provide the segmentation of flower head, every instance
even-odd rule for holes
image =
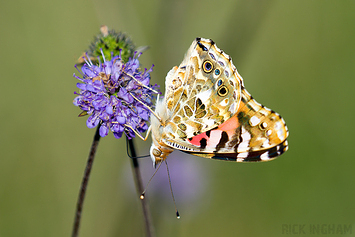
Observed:
[[[82,82],[76,84],[80,90],[77,97],[73,101],[74,104],[84,111],[79,116],[88,114],[87,125],[90,128],[96,127],[100,122],[100,136],[103,137],[111,130],[116,138],[120,138],[124,132],[129,139],[135,137],[135,133],[140,133],[145,132],[148,128],[147,122],[151,112],[149,108],[153,107],[152,101],[154,97],[153,93],[159,93],[156,91],[157,85],[150,85],[150,73],[154,65],[148,70],[141,71],[139,61],[140,54],[135,53],[133,57],[128,59],[126,63],[123,60],[121,54],[117,56],[111,55],[111,60],[107,61],[102,51],[103,64],[99,58],[99,65],[94,65],[89,57],[85,62],[81,69],[82,78],[74,74],[74,76]]]
[[[120,53],[121,59],[125,62],[127,62],[134,52],[136,48],[129,36],[124,33],[120,32],[116,32],[115,30],[109,30],[107,26],[104,25],[100,27],[100,34],[97,35],[94,40],[89,47],[88,51],[88,55],[96,60],[96,57],[100,57],[102,61],[104,56],[107,60],[111,58],[110,52],[117,52],[121,51]],[[100,49],[104,49],[103,51]]]

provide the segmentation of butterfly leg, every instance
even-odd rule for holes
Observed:
[[[138,137],[144,141],[146,141],[151,131],[151,127],[150,125],[147,131],[146,136],[144,137],[130,126],[130,125],[125,124],[124,126],[130,128]]]
[[[156,112],[151,109],[153,108],[151,108],[137,98],[131,93],[129,92],[130,95],[136,100],[146,107],[161,123],[162,119],[155,113]],[[159,93],[157,99],[158,102],[159,97]]]
[[[153,89],[149,87],[144,85],[144,84],[141,83],[143,82],[138,81],[135,77],[127,73],[124,73],[127,75],[137,82],[139,85],[147,89],[152,91],[153,92],[157,94],[159,94],[159,92],[155,90],[153,90]]]

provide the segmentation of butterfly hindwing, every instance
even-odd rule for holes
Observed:
[[[200,151],[196,152],[190,152],[191,154],[209,158],[227,160],[233,160],[241,162],[246,161],[265,161],[280,155],[287,150],[287,143],[286,139],[288,132],[285,122],[277,113],[261,105],[253,99],[247,91],[243,88],[242,93],[242,99],[240,107],[234,116],[216,128],[188,139],[194,146],[199,147]]]

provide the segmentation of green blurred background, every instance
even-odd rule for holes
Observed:
[[[217,1],[205,0],[165,1],[111,0],[37,1],[2,1],[0,11],[1,92],[0,193],[0,236],[70,236],[78,192],[88,153],[95,130],[86,128],[85,118],[78,118],[79,109],[72,104],[77,81],[73,76],[75,61],[87,47],[102,24],[128,33],[137,45],[149,45],[150,49],[141,56],[141,63],[148,68],[153,64],[152,82],[164,86],[165,75],[172,67],[180,63],[185,52],[195,37],[211,38],[230,56],[244,79],[245,86],[257,101],[278,112],[284,117],[290,131],[289,151],[275,161],[256,164],[243,164],[209,160],[174,152],[169,166],[177,203],[182,219],[176,220],[171,197],[161,193],[169,188],[165,169],[160,170],[161,175],[154,178],[148,193],[156,236],[286,236],[284,225],[306,225],[304,236],[312,236],[307,227],[319,224],[351,226],[352,232],[330,236],[355,236],[354,169],[355,161],[352,148],[354,140],[355,34],[355,1],[296,0],[288,1]],[[125,139],[115,140],[112,134],[101,140],[94,166],[84,209],[80,236],[144,236],[141,208],[133,184],[129,158],[124,155]],[[154,170],[149,158],[141,161],[145,184]],[[140,155],[148,154],[150,142],[138,142]]]

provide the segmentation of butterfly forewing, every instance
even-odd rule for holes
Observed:
[[[235,67],[232,65],[230,57],[217,48],[212,40],[203,40],[199,39],[194,41],[179,67],[174,67],[169,73],[166,80],[166,91],[167,123],[167,128],[172,131],[182,140],[195,136],[218,126],[231,117],[235,112],[240,100],[241,81],[238,77]]]

